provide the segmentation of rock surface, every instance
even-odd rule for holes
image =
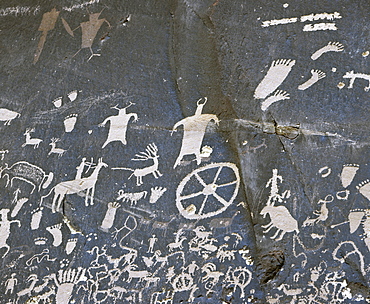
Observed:
[[[1,303],[141,303],[159,304],[196,303],[369,303],[370,212],[368,208],[370,198],[367,102],[369,98],[370,76],[367,28],[370,4],[367,0],[312,1],[234,1],[156,0],[144,1],[98,0],[25,1],[14,0],[0,5],[0,187],[1,191],[0,210]]]

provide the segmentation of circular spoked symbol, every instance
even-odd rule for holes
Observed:
[[[211,217],[219,214],[225,211],[232,203],[235,199],[239,189],[240,180],[238,168],[234,163],[214,163],[197,169],[192,172],[181,181],[176,192],[176,205],[181,215],[188,219],[202,219]]]

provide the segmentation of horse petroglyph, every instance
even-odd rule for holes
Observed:
[[[95,185],[97,181],[100,170],[104,167],[108,167],[108,165],[103,162],[101,157],[92,173],[89,177],[62,182],[58,184],[51,189],[49,193],[41,197],[40,206],[43,202],[43,199],[50,195],[54,190],[54,196],[52,204],[52,212],[54,213],[60,210],[61,205],[65,196],[69,194],[75,194],[80,192],[86,190],[85,205],[88,206],[89,199],[90,197],[90,205],[93,205],[93,202],[95,190]]]

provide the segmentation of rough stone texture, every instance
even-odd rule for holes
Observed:
[[[364,0],[338,1],[182,1],[124,1],[116,0],[66,1],[14,1],[0,4],[0,120],[5,123],[0,126],[0,205],[1,303],[100,303],[144,303],[157,304],[192,303],[369,303],[368,254],[370,247],[369,209],[368,126],[367,108],[369,76],[367,35],[369,2]]]

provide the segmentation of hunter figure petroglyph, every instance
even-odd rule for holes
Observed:
[[[133,118],[133,122],[136,122],[138,119],[138,115],[135,113],[126,113],[126,109],[135,103],[130,103],[129,105],[123,108],[118,108],[118,105],[111,108],[118,110],[118,115],[108,117],[98,126],[103,127],[109,122],[110,126],[108,136],[105,142],[102,147],[103,148],[107,146],[109,142],[120,141],[123,145],[127,145],[126,136],[128,124],[131,118]]]
[[[198,166],[201,162],[201,148],[206,129],[209,122],[213,121],[217,125],[219,124],[219,120],[216,115],[212,114],[202,114],[203,108],[207,102],[207,97],[205,97],[203,103],[201,103],[202,98],[197,101],[197,108],[195,114],[192,116],[187,117],[181,120],[174,125],[172,132],[175,132],[178,127],[182,125],[183,127],[183,137],[181,149],[178,158],[177,158],[173,167],[174,168],[179,165],[181,161],[185,155],[190,155],[195,154]]]
[[[58,184],[51,189],[49,193],[41,197],[40,206],[43,203],[43,199],[50,195],[54,190],[54,196],[52,204],[52,212],[54,213],[59,211],[62,203],[65,196],[69,194],[75,194],[80,192],[86,190],[85,201],[85,205],[88,206],[89,199],[90,197],[90,205],[93,205],[93,202],[95,190],[95,185],[97,181],[100,170],[104,167],[108,167],[108,165],[102,161],[102,158],[100,158],[92,174],[88,177],[62,182]]]

